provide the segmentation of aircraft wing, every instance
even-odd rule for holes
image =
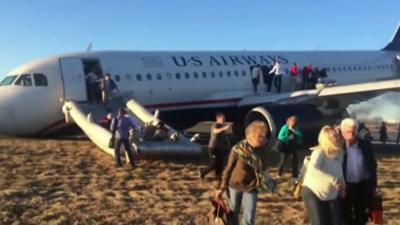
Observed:
[[[331,99],[345,99],[350,104],[369,99],[379,95],[387,91],[400,91],[400,78],[395,80],[391,80],[368,82],[356,84],[332,86],[328,87],[322,87],[318,89],[296,91],[291,93],[277,94],[270,94],[247,96],[243,97],[241,101],[238,103],[238,107],[242,106],[266,104],[270,103],[279,104],[291,104],[306,103],[315,104],[324,100]]]

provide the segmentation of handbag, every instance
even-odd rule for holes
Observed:
[[[108,147],[110,148],[114,148],[115,141],[115,137],[113,136],[112,135],[108,143]]]
[[[304,159],[303,164],[300,170],[298,181],[295,183],[292,191],[292,195],[295,200],[300,200],[301,198],[302,186],[304,178],[307,168],[307,166],[310,160],[310,156],[306,156]]]
[[[215,225],[227,225],[231,224],[230,221],[232,216],[232,212],[230,208],[226,205],[222,199],[214,199],[210,201],[210,202],[212,206],[210,218],[210,224]]]
[[[292,193],[293,197],[295,200],[299,200],[301,199],[301,195],[303,180],[303,178],[300,178],[294,185]]]
[[[376,192],[375,194],[374,192],[373,198],[368,208],[369,208],[369,212],[370,220],[375,224],[383,224],[383,214],[382,199],[382,195],[380,192]]]

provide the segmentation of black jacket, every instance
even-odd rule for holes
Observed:
[[[372,145],[370,141],[362,140],[358,140],[358,146],[361,150],[363,156],[364,162],[367,172],[369,176],[368,183],[370,186],[369,188],[375,189],[377,186],[377,165],[372,149]],[[345,151],[343,163],[343,171],[345,179],[346,181],[347,169],[347,150],[345,145],[344,147]]]

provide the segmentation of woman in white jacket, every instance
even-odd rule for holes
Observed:
[[[339,136],[334,127],[324,126],[321,130],[318,138],[319,146],[313,150],[307,167],[302,186],[303,186],[302,193],[303,200],[306,206],[311,225],[337,225],[341,224],[339,204],[339,197],[344,196],[345,190],[345,185],[342,167],[343,157],[342,145]]]

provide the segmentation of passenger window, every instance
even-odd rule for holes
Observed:
[[[390,68],[392,70],[394,70],[394,67],[391,63]]]
[[[41,74],[35,74],[33,75],[34,77],[35,86],[48,86],[48,84],[47,77],[45,75]]]
[[[211,72],[211,77],[214,78],[215,78],[215,72]]]
[[[198,74],[199,73],[195,72],[194,71],[193,76],[195,79],[198,79]]]
[[[185,78],[188,79],[190,78],[190,75],[187,71],[185,74]]]
[[[171,73],[167,73],[166,76],[167,78],[171,80],[172,78],[172,74]]]
[[[115,79],[118,83],[120,80],[120,75],[116,74],[118,75],[115,75]]]
[[[150,74],[146,74],[146,79],[150,81],[152,80],[152,75]]]
[[[130,74],[126,74],[125,77],[127,81],[131,82],[132,78]]]
[[[181,78],[180,73],[176,73],[176,79],[179,80]]]
[[[353,71],[357,71],[357,67],[355,66],[353,66]]]
[[[244,76],[246,76],[246,71],[244,70],[242,70],[242,76],[246,77]]]
[[[348,66],[348,71],[352,71],[352,67],[350,66]]]
[[[15,85],[26,86],[32,86],[32,80],[30,75],[28,74],[23,74],[25,75],[21,75],[16,82]]]
[[[223,72],[221,70],[219,73],[219,77],[222,78],[223,78]]]
[[[237,77],[239,77],[239,73],[236,69],[234,72],[234,75]]]
[[[341,72],[341,67],[339,67],[337,68],[338,72]]]
[[[136,76],[136,80],[139,81],[143,80],[142,79],[142,78],[141,74],[137,74]]]
[[[231,77],[231,72],[229,71],[226,72],[227,76],[227,77]]]
[[[335,72],[336,72],[336,68],[334,67],[332,67],[332,71]]]
[[[203,78],[207,78],[207,73],[206,72],[202,72],[202,74]]]
[[[345,65],[343,68],[343,71],[347,71]]]
[[[162,75],[159,73],[157,73],[156,78],[157,76],[157,80],[162,80]]]
[[[362,67],[360,66],[358,66],[358,70],[361,71],[362,69]]]

